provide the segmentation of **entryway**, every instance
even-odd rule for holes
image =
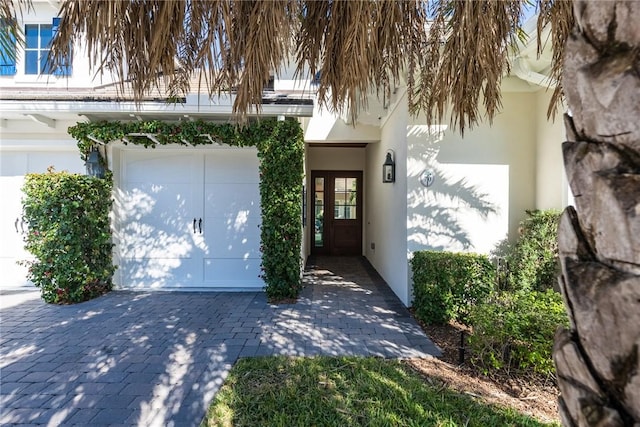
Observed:
[[[312,189],[312,223],[310,240],[312,255],[362,255],[362,223],[363,211],[362,207],[363,183],[363,176],[362,171],[311,171]]]

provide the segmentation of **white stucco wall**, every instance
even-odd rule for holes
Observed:
[[[308,172],[315,170],[365,170],[365,148],[337,147],[309,147],[307,150],[308,161],[307,162]]]
[[[408,118],[406,97],[402,97],[385,121],[381,131],[380,142],[369,144],[366,151],[366,158],[368,175],[365,184],[367,191],[367,197],[365,206],[366,218],[365,228],[367,231],[365,245],[365,256],[404,304],[409,306],[410,300],[409,289],[407,285],[408,277],[406,226],[407,205],[406,201],[407,187],[405,158],[407,153],[406,137]],[[382,183],[382,167],[388,150],[394,150],[396,163],[396,183]]]
[[[539,90],[536,94],[537,151],[536,156],[536,209],[562,209],[570,203],[568,184],[564,168],[562,154],[562,143],[566,140],[561,108],[556,118],[547,119],[547,111],[552,91]]]
[[[525,214],[525,210],[536,208],[537,125],[536,120],[537,95],[533,93],[504,93],[502,112],[496,117],[492,126],[486,123],[465,132],[464,138],[446,125],[427,127],[424,118],[410,119],[405,99],[400,99],[384,122],[379,143],[367,145],[366,167],[369,172],[366,184],[368,195],[365,209],[367,213],[365,255],[402,301],[407,305],[411,304],[410,269],[407,260],[415,250],[443,250],[488,253],[503,238],[516,236],[518,224]],[[396,163],[396,183],[382,184],[381,167],[388,149],[395,151]],[[419,183],[419,176],[425,169],[434,171],[436,177],[433,186],[426,188]]]
[[[355,127],[347,123],[337,115],[322,109],[317,102],[314,104],[313,117],[305,121],[304,126],[305,131],[304,138],[306,142],[374,142],[379,140],[380,136],[380,128],[377,126],[360,124]]]
[[[464,138],[446,125],[427,128],[419,120],[412,121],[407,137],[408,149],[407,235],[409,252],[424,249],[463,251],[487,253],[500,241],[506,237],[515,238],[519,221],[525,216],[525,210],[536,208],[536,123],[531,106],[536,104],[536,94],[524,93],[503,93],[503,110],[495,119],[492,126],[486,123],[465,132]],[[428,188],[423,187],[417,178],[424,169],[431,169],[435,174],[434,184]]]

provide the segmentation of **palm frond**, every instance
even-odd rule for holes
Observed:
[[[24,11],[29,11],[32,7],[31,0],[22,0],[18,1],[10,0],[0,0],[0,62],[4,63],[15,62],[17,54],[16,46],[24,46],[24,36],[22,28],[19,25],[18,17],[22,15]]]
[[[563,61],[565,44],[568,37],[574,26],[575,22],[573,11],[573,4],[572,0],[540,0],[538,5],[539,11],[537,26],[538,56],[541,54],[547,40],[543,39],[543,30],[547,25],[551,25],[551,33],[552,65],[550,75],[550,81],[557,81],[547,112],[547,118],[555,116],[563,98],[563,91],[561,83]]]
[[[462,132],[485,118],[491,120],[501,107],[500,81],[509,70],[508,56],[519,35],[523,9],[531,0],[244,0],[82,0],[65,0],[62,4],[60,29],[52,48],[53,58],[67,58],[73,42],[84,41],[92,66],[115,74],[123,86],[129,84],[137,101],[162,81],[174,96],[188,92],[195,73],[211,95],[225,91],[235,91],[234,112],[243,117],[251,110],[260,110],[262,92],[271,75],[277,74],[290,58],[295,58],[298,75],[318,75],[318,102],[334,111],[347,112],[354,123],[360,109],[365,108],[372,89],[387,96],[391,87],[402,78],[406,80],[410,110],[414,115],[423,111],[431,124],[448,118]],[[541,15],[551,22],[554,33],[554,72],[559,71],[563,36],[572,24],[566,16],[566,1],[540,0]]]
[[[482,112],[490,122],[501,107],[500,81],[509,70],[509,47],[516,45],[523,7],[527,0],[494,1],[490,0],[473,1],[435,1],[430,11],[434,18],[430,23],[427,50],[419,65],[419,78],[413,89],[411,111],[415,113],[423,109],[429,123],[442,122],[448,115],[452,124],[462,132],[482,120]]]

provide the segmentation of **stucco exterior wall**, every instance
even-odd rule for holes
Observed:
[[[428,127],[419,120],[413,120],[408,128],[407,141],[408,149],[407,230],[408,252],[425,249],[488,253],[501,239],[516,237],[519,221],[524,217],[526,209],[536,208],[536,123],[531,118],[531,104],[535,105],[536,95],[532,93],[504,93],[502,112],[495,118],[492,126],[486,123],[465,132],[464,138],[446,125]],[[435,177],[433,185],[427,188],[420,184],[419,177],[424,170],[431,170]]]
[[[560,209],[568,204],[568,185],[564,169],[561,146],[565,139],[565,132],[561,112],[553,119],[547,119],[547,111],[552,91],[539,90],[536,94],[536,133],[537,137],[536,168],[536,209]]]
[[[313,116],[304,123],[305,132],[304,137],[305,141],[309,143],[316,142],[341,142],[345,143],[350,142],[374,142],[379,140],[380,136],[380,130],[378,126],[360,124],[356,126],[347,123],[337,115],[322,109],[316,102],[314,105]]]
[[[365,203],[366,220],[365,227],[367,231],[365,245],[365,255],[374,267],[404,304],[409,306],[410,298],[407,284],[408,276],[406,225],[407,206],[406,202],[407,186],[407,174],[405,158],[407,154],[406,135],[408,116],[406,97],[402,96],[382,126],[380,142],[368,144],[366,152],[367,169],[368,173],[365,182],[368,196]],[[396,163],[396,183],[382,183],[382,167],[388,150],[393,150]]]
[[[315,170],[365,170],[365,148],[319,147],[309,147],[307,150],[308,161],[307,162],[307,174],[309,175],[310,171]]]

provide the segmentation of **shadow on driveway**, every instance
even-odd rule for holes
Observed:
[[[0,293],[0,424],[87,425],[125,425],[190,426],[199,424],[210,402],[238,358],[279,354],[305,356],[322,355],[370,355],[399,358],[436,356],[440,352],[424,334],[402,305],[363,258],[355,258],[332,269],[312,265],[305,274],[306,286],[297,304],[269,305],[263,293],[175,292],[139,292],[115,291],[94,300],[71,306],[56,306],[42,303],[37,292]]]

